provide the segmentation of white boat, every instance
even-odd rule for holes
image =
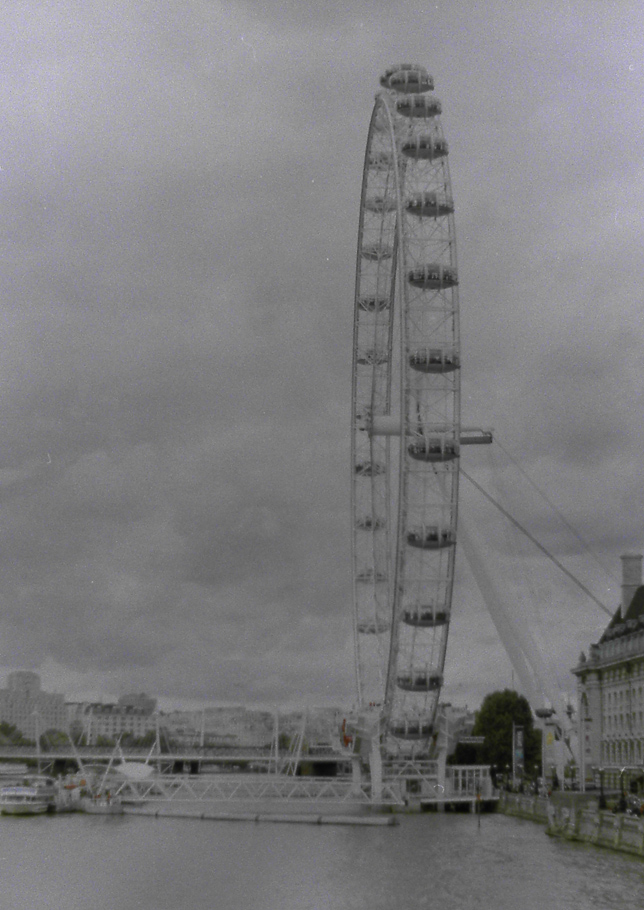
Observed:
[[[101,795],[97,796],[87,796],[81,798],[80,805],[81,810],[89,814],[112,815],[122,815],[124,811],[120,798],[111,798],[107,795]]]
[[[45,775],[29,775],[24,777],[22,782],[24,786],[36,789],[39,796],[47,804],[49,812],[54,812],[57,808],[58,793],[59,789],[55,779]]]
[[[0,789],[0,812],[4,815],[39,815],[44,814],[48,811],[49,805],[47,798],[36,787],[24,786],[8,786]]]

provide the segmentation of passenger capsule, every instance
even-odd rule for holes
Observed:
[[[363,296],[358,298],[358,306],[363,310],[367,312],[378,312],[388,308],[390,305],[390,297],[368,296]]]
[[[429,217],[436,218],[454,213],[454,206],[453,202],[450,198],[441,196],[434,192],[425,192],[414,195],[405,202],[405,208],[409,213],[418,217]]]
[[[390,195],[388,196],[380,196],[368,197],[365,201],[365,208],[369,211],[382,214],[395,211],[397,206],[397,201],[395,196]]]
[[[357,364],[370,366],[381,365],[387,363],[389,359],[388,352],[374,349],[367,349],[357,354]]]
[[[450,615],[444,610],[434,610],[430,604],[426,606],[419,606],[403,611],[402,616],[402,621],[408,625],[421,628],[429,628],[441,626],[447,624]]]
[[[433,79],[428,73],[425,67],[417,64],[399,64],[388,68],[380,78],[380,82],[381,86],[401,91],[417,92],[433,90],[434,86]],[[408,88],[404,87],[407,84]]]
[[[457,271],[452,267],[447,265],[437,264],[429,264],[408,271],[408,279],[409,283],[424,290],[437,290],[450,288],[458,284]]]
[[[427,438],[423,437],[419,437],[409,444],[408,449],[409,456],[417,460],[428,462],[444,462],[457,458],[459,453],[459,445],[455,440],[442,437]]]
[[[357,475],[367,477],[382,475],[386,472],[385,466],[381,464],[369,462],[362,462],[355,465],[355,471]]]
[[[459,368],[459,356],[453,350],[420,348],[414,351],[409,354],[409,361],[410,367],[418,371],[428,373],[444,373],[453,371]]]
[[[375,572],[373,568],[369,568],[362,571],[356,575],[356,580],[360,582],[377,583],[382,583],[388,581],[385,573]]]
[[[389,621],[380,618],[379,620],[375,620],[360,622],[357,625],[358,632],[366,634],[380,634],[389,631],[391,625]]]
[[[379,152],[371,152],[368,160],[369,166],[372,170],[381,171],[388,171],[393,162],[393,158],[392,153],[381,151]]]
[[[403,721],[394,721],[389,727],[389,732],[395,737],[399,739],[412,740],[420,740],[430,738],[433,734],[433,726],[430,724],[412,720],[405,720]]]
[[[448,144],[444,138],[431,135],[421,135],[402,143],[401,150],[404,155],[415,160],[427,160],[432,161],[448,155]]]
[[[396,101],[395,107],[399,114],[412,118],[421,118],[428,119],[440,115],[442,109],[440,101],[432,95],[418,94],[412,94],[404,96]]]
[[[379,261],[391,258],[393,254],[393,250],[391,247],[376,243],[378,244],[368,244],[362,247],[361,253],[363,258],[372,261]]]
[[[356,519],[355,526],[360,529],[369,530],[377,530],[385,526],[385,522],[380,518],[368,515]]]
[[[385,87],[398,92],[416,94],[433,90],[434,84],[432,77],[422,68],[415,68],[395,72],[388,77]]]
[[[401,689],[405,691],[424,692],[435,691],[439,690],[442,684],[442,675],[435,671],[421,670],[399,675],[396,680],[396,685]]]
[[[428,526],[410,530],[407,534],[407,543],[411,546],[424,549],[433,550],[449,547],[454,545],[456,541],[454,532],[448,528],[441,528],[437,526]]]

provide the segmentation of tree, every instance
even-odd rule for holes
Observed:
[[[142,736],[134,740],[134,744],[139,748],[150,747],[156,742],[157,736],[156,731],[152,730],[146,733]]]
[[[541,732],[534,728],[533,718],[530,706],[526,699],[513,690],[506,689],[488,694],[484,699],[479,711],[472,731],[473,735],[485,737],[484,752],[486,762],[503,772],[507,767],[512,768],[512,733],[513,725],[522,727],[524,732],[524,768],[533,767],[539,763],[541,748]]]
[[[33,746],[34,742],[24,737],[21,731],[15,726],[6,721],[0,721],[0,741],[3,744],[19,746]]]
[[[68,734],[62,731],[52,728],[44,732],[40,737],[40,745],[43,750],[60,748],[68,746],[69,742]]]
[[[104,735],[98,735],[96,739],[95,745],[98,747],[109,747],[113,748],[115,745],[115,741],[111,738]]]

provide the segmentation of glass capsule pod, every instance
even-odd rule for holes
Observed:
[[[442,108],[440,101],[432,95],[420,94],[410,94],[402,97],[396,101],[395,106],[398,113],[406,117],[415,118],[431,119],[441,114]]]
[[[402,617],[402,621],[408,625],[421,628],[431,628],[444,625],[448,622],[449,616],[448,612],[444,610],[435,610],[430,606],[418,606],[413,609],[403,610]]]
[[[380,78],[380,84],[385,88],[412,93],[430,91],[434,88],[433,78],[429,74],[424,66],[413,64],[400,64],[388,68]]]
[[[424,290],[430,289],[435,290],[446,289],[454,286],[458,284],[457,272],[453,267],[434,263],[412,269],[408,273],[408,280],[411,285],[421,288]]]
[[[365,634],[381,634],[390,630],[391,623],[386,620],[375,620],[373,621],[369,621],[359,622],[357,626],[358,632]]]
[[[397,677],[396,682],[398,688],[404,691],[425,692],[439,690],[442,684],[442,674],[435,671],[419,670],[406,674],[402,674]]]
[[[366,530],[376,530],[385,527],[385,523],[382,519],[369,515],[356,519],[355,526],[358,528]]]
[[[418,721],[407,720],[403,722],[395,722],[390,725],[389,730],[393,736],[399,739],[412,740],[420,740],[430,738],[433,734],[433,724],[425,723]]]
[[[431,135],[420,135],[402,142],[401,149],[402,153],[407,157],[416,160],[427,160],[432,161],[448,155],[448,145],[445,139]]]
[[[448,528],[440,528],[437,526],[427,526],[408,531],[407,536],[407,543],[411,546],[418,548],[434,550],[452,546],[456,543],[454,532]]]
[[[358,573],[356,577],[358,581],[372,583],[383,583],[387,581],[387,576],[383,573],[374,572],[374,568],[367,568]]]
[[[417,217],[430,217],[435,218],[445,216],[454,213],[454,205],[452,200],[447,197],[441,197],[437,192],[423,192],[410,197],[405,204],[406,210],[411,214]]]
[[[422,348],[414,351],[409,354],[409,361],[410,367],[418,371],[428,373],[443,373],[450,372],[459,368],[460,363],[458,354],[450,349],[432,348]]]
[[[378,171],[387,171],[393,163],[393,158],[392,153],[381,151],[379,152],[371,152],[368,161],[370,169]]]
[[[428,462],[443,462],[455,459],[459,453],[459,445],[455,440],[442,437],[427,438],[423,437],[419,437],[413,441],[408,445],[408,452],[410,456],[416,460]]]

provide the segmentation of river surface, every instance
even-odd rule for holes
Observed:
[[[549,838],[541,825],[499,815],[483,815],[479,829],[476,816],[460,814],[401,816],[399,826],[382,828],[209,821],[194,819],[135,817],[108,817],[77,815],[0,819],[0,910],[221,910],[417,910],[424,907],[434,910],[590,910],[641,910],[644,905],[644,860],[593,847]]]

